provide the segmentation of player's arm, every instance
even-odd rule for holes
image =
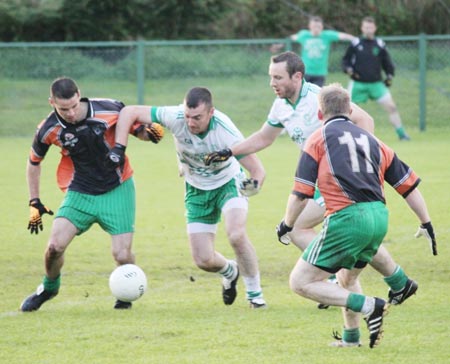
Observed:
[[[41,168],[40,164],[33,164],[28,160],[26,171],[27,180],[29,191],[30,201],[29,199],[30,212],[30,216],[28,226],[28,231],[29,229],[31,234],[38,234],[38,232],[43,230],[42,215],[45,214],[53,215],[53,211],[51,210],[43,204],[41,202],[39,198],[39,192],[40,182]]]
[[[260,130],[256,132],[242,142],[235,144],[232,148],[228,148],[210,153],[205,156],[204,161],[207,166],[214,162],[220,162],[228,160],[232,156],[243,156],[257,152],[271,145],[273,142],[281,132],[282,128],[273,127],[267,123],[265,123]]]
[[[247,196],[251,196],[258,193],[264,182],[265,178],[265,171],[261,161],[259,159],[255,154],[251,154],[239,159],[240,164],[249,172],[250,177],[242,181],[240,187],[241,193]]]
[[[410,208],[416,215],[421,223],[415,236],[417,238],[423,235],[429,242],[431,251],[433,255],[437,255],[437,245],[433,226],[432,226],[426,203],[421,193],[418,188],[416,188],[409,193],[405,200]]]
[[[151,125],[152,123],[151,115],[150,111],[151,107],[149,106],[131,105],[133,106],[125,106],[120,112],[117,123],[116,128],[115,143],[123,146],[127,146],[128,139],[128,135],[131,127],[135,122],[142,122],[140,123]]]
[[[260,130],[259,130],[243,141],[235,145],[231,148],[232,154],[236,156],[239,155],[245,155],[257,152],[264,149],[272,144],[282,131],[282,128],[273,127],[267,123],[264,123]]]
[[[352,41],[358,38],[353,35],[348,33],[340,32],[338,32],[338,36],[339,40],[346,41]]]
[[[279,241],[287,246],[291,240],[288,233],[292,231],[294,224],[298,217],[304,209],[308,200],[294,193],[291,193],[288,198],[285,214],[283,220],[277,225],[276,230]]]
[[[367,112],[357,105],[353,103],[351,103],[351,107],[352,111],[351,113],[351,117],[350,117],[353,123],[359,127],[373,134],[374,133],[375,123],[374,125],[374,120]]]

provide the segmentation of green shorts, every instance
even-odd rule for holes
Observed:
[[[314,202],[318,205],[322,207],[325,207],[325,203],[324,199],[319,190],[317,186],[316,184],[316,186],[313,198]]]
[[[368,202],[366,203],[357,203],[349,206],[325,218],[322,229],[315,239],[312,241],[304,252],[302,258],[311,264],[331,273],[335,273],[342,268],[352,269],[355,265],[360,268],[372,260],[387,232],[388,222],[388,211],[382,202]]]
[[[64,217],[73,223],[79,231],[78,235],[82,234],[90,228],[94,223],[98,223],[102,229],[112,235],[134,232],[135,214],[135,188],[133,179],[131,178],[120,185],[111,191],[104,194],[96,195],[85,194],[73,191],[68,191],[57,213],[56,217]]]
[[[196,222],[208,224],[217,224],[220,220],[223,207],[227,201],[233,198],[240,197],[238,181],[233,178],[224,185],[216,189],[210,190],[204,190],[198,189],[187,183],[186,182],[185,202],[187,224]]]
[[[380,82],[372,82],[368,83],[364,82],[352,81],[350,85],[351,95],[351,101],[357,104],[366,102],[369,99],[374,100],[378,100],[390,92],[383,82],[379,81]]]

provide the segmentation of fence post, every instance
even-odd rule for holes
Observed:
[[[419,103],[419,125],[420,131],[425,131],[426,127],[426,70],[427,64],[426,66],[427,61],[426,52],[427,45],[426,36],[424,33],[420,33],[418,38],[419,42]]]
[[[144,40],[138,40],[136,46],[137,46],[136,51],[137,82],[137,103],[140,105],[144,104],[145,78],[144,66],[145,62],[144,51]]]

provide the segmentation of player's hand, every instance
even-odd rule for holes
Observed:
[[[269,48],[270,52],[274,54],[275,53],[277,53],[281,51],[284,47],[285,46],[284,43],[275,43],[277,44],[272,44]]]
[[[164,129],[160,124],[156,123],[152,123],[150,126],[146,126],[145,129],[147,133],[148,137],[150,141],[156,144],[164,137]]]
[[[106,168],[108,168],[115,169],[115,168],[123,166],[123,165],[125,161],[125,154],[126,146],[122,145],[123,144],[116,143],[116,144],[110,151],[107,155],[106,158],[105,164]]]
[[[429,241],[430,247],[433,255],[437,255],[437,245],[436,241],[433,227],[431,223],[432,222],[426,222],[428,223],[421,224],[418,229],[418,230],[415,235],[416,238],[423,236]]]
[[[258,193],[260,189],[259,186],[258,180],[256,180],[252,178],[246,178],[240,182],[240,188],[239,186],[240,191],[244,196],[249,197],[254,195]]]
[[[392,85],[393,78],[392,75],[387,75],[387,77],[384,81],[384,83],[387,87],[391,87]]]
[[[281,243],[285,245],[289,245],[291,241],[290,237],[289,237],[288,233],[292,231],[293,227],[290,227],[285,224],[284,219],[281,223],[276,226],[276,231],[278,238],[278,239]]]
[[[225,149],[207,154],[204,157],[204,161],[205,165],[209,166],[211,163],[218,162],[222,162],[226,161],[232,156],[232,152],[231,149],[227,148]]]
[[[30,208],[30,217],[28,227],[28,229],[32,235],[33,233],[38,234],[38,232],[43,230],[42,215],[45,214],[54,215],[53,211],[48,208],[42,204],[39,198],[35,198],[30,200],[29,204]]]

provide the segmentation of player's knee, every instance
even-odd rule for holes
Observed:
[[[246,233],[244,229],[236,229],[231,231],[227,232],[228,239],[233,248],[238,248],[249,241]]]
[[[129,264],[134,264],[135,259],[134,255],[130,250],[126,249],[120,249],[118,250],[114,250],[113,253],[114,260],[116,261],[118,265]]]
[[[297,294],[302,296],[306,296],[305,286],[299,278],[292,272],[290,276],[289,282],[290,288],[293,292]]]

